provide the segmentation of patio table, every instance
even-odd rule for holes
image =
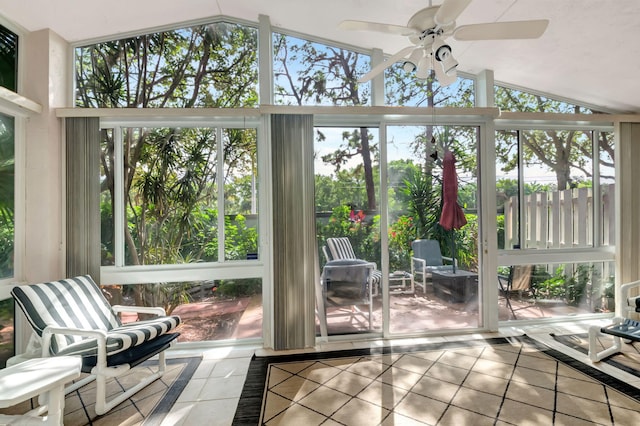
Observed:
[[[436,296],[447,300],[453,303],[465,303],[477,296],[478,286],[478,277],[477,273],[459,269],[455,271],[449,270],[434,270],[432,273],[432,278],[434,289]]]

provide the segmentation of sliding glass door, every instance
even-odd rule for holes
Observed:
[[[394,333],[410,333],[450,329],[477,328],[481,326],[481,284],[478,267],[478,166],[477,143],[478,128],[473,126],[390,125],[386,130],[388,238],[389,332]]]

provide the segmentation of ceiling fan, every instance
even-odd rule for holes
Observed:
[[[359,79],[359,82],[366,82],[382,72],[396,62],[403,61],[405,72],[416,71],[416,78],[425,79],[429,76],[429,71],[433,69],[441,86],[450,85],[457,80],[457,61],[453,56],[451,48],[446,42],[447,37],[462,41],[520,39],[538,39],[548,27],[549,20],[532,20],[473,24],[456,27],[455,19],[470,5],[471,0],[444,0],[440,6],[433,6],[429,0],[429,6],[415,13],[409,20],[406,26],[353,20],[342,21],[339,25],[340,29],[370,31],[407,36],[412,45],[404,48],[373,68]]]

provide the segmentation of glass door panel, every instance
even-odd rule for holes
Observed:
[[[387,126],[388,230],[390,313],[390,333],[409,333],[434,330],[476,328],[481,326],[480,303],[481,285],[478,274],[478,220],[477,173],[478,167],[477,144],[478,128],[469,126],[404,126]],[[453,159],[452,169],[456,173],[445,172],[445,163],[452,161],[450,155]],[[445,208],[445,199],[449,203]]]

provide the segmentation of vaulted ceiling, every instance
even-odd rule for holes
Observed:
[[[640,112],[640,42],[640,3],[636,0],[473,0],[456,20],[457,26],[478,23],[538,19],[550,19],[550,24],[542,37],[534,40],[484,41],[462,42],[448,39],[459,65],[459,71],[475,74],[484,69],[493,70],[496,81],[622,112]],[[107,2],[80,0],[0,0],[0,15],[29,31],[49,28],[70,42],[89,40],[221,15],[257,22],[259,14],[269,16],[272,26],[368,49],[379,48],[390,55],[408,45],[407,37],[380,33],[340,30],[337,25],[343,20],[350,19],[404,25],[415,12],[430,5],[426,0],[185,0],[111,0]],[[433,0],[435,6],[442,0]]]

